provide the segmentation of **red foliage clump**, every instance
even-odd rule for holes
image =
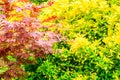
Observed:
[[[50,22],[48,21],[54,20],[58,17],[54,15],[50,17],[49,17],[46,19],[41,22]]]
[[[2,61],[5,63],[0,63],[0,66],[7,66],[8,68],[9,69],[1,74],[0,73],[0,78],[5,78],[3,79],[7,80],[11,79],[11,77],[17,78],[24,75],[24,70],[20,67],[22,64],[29,63],[33,63],[35,60],[35,58],[42,57],[44,58],[45,56],[45,54],[49,54],[52,53],[52,46],[54,43],[59,41],[58,37],[60,37],[60,35],[50,31],[45,31],[41,32],[38,30],[46,27],[42,26],[39,19],[37,19],[37,15],[35,14],[39,14],[41,8],[43,8],[43,6],[35,6],[31,4],[33,3],[27,3],[25,7],[19,10],[26,10],[26,9],[31,11],[31,13],[29,17],[25,16],[26,15],[22,16],[22,20],[18,21],[10,22],[8,18],[12,16],[14,16],[10,14],[11,10],[12,12],[16,6],[14,4],[13,5],[11,0],[11,2],[7,0],[1,0],[4,2],[0,4],[1,6],[2,4],[2,8],[3,14],[0,14],[0,62]],[[7,58],[9,56],[11,56],[16,59],[16,61],[12,61]],[[56,18],[56,16],[52,16],[52,17],[45,21],[48,21],[52,19]],[[17,0],[19,1],[23,1],[28,2],[28,0]],[[32,61],[31,59],[30,61],[30,57],[33,57]],[[52,3],[49,3],[50,7]]]

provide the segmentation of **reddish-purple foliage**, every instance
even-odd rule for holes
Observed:
[[[20,68],[21,64],[30,63],[34,62],[34,58],[33,60],[28,59],[31,57],[35,58],[42,57],[44,58],[45,56],[45,54],[49,54],[52,53],[52,47],[54,43],[59,41],[59,39],[60,35],[50,31],[46,31],[40,32],[39,29],[45,28],[42,24],[41,26],[40,20],[35,16],[28,17],[24,16],[21,21],[17,21],[11,22],[5,18],[11,16],[7,14],[9,14],[10,8],[8,8],[6,4],[8,3],[10,4],[9,2],[5,2],[4,8],[2,9],[4,13],[5,14],[0,14],[0,60],[4,62],[4,64],[0,64],[0,66],[7,66],[9,69],[7,71],[0,75],[1,78],[5,78],[5,80],[9,80],[12,76],[13,77],[17,78],[24,75],[24,71],[21,67]],[[29,6],[28,3],[25,8],[27,9],[31,9],[31,11],[34,13],[39,13],[39,7],[41,6],[35,7],[37,6],[32,6],[32,9],[31,7],[29,2]],[[7,56],[11,56],[15,58],[16,60],[17,61],[12,61],[7,58]],[[19,11],[23,9],[17,9]],[[8,0],[4,0],[6,1]]]

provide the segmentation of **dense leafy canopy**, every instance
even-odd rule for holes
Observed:
[[[0,73],[2,78],[10,79],[10,77],[18,78],[22,77],[21,74],[26,76],[22,76],[27,80],[120,80],[120,22],[120,0],[50,0],[44,3],[40,5],[32,3],[27,0],[1,0],[4,2],[0,2],[0,17],[0,64],[1,68]],[[39,0],[30,0],[36,3],[39,3]],[[40,0],[41,2],[44,0]],[[56,44],[52,44],[56,42]]]

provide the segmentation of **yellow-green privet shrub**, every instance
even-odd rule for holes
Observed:
[[[116,4],[110,4],[110,1],[102,0],[90,0],[92,1],[86,0],[57,0],[52,6],[45,9],[41,12],[40,18],[43,20],[47,18],[52,15],[55,15],[59,18],[55,21],[50,23],[49,21],[47,24],[47,22],[44,24],[48,25],[52,23],[54,24],[57,23],[57,27],[60,32],[64,35],[66,35],[71,38],[73,38],[77,35],[83,35],[89,39],[92,40],[100,39],[101,38],[112,35],[112,34],[116,31],[112,29],[114,29],[114,25],[120,25],[118,24],[119,18],[119,10],[120,10],[118,5]]]
[[[43,23],[48,17],[53,16],[53,15],[57,17],[56,20],[54,20],[47,22],[47,21],[42,25],[51,26],[49,29],[53,29],[51,30],[56,31],[64,36],[66,38],[56,45],[55,44],[55,48],[60,49],[62,50],[62,54],[56,57],[57,54],[53,55],[51,56],[53,57],[45,58],[48,60],[44,61],[53,65],[49,65],[55,67],[50,69],[51,71],[52,69],[55,78],[49,73],[44,72],[46,71],[40,71],[43,73],[40,75],[44,75],[43,74],[47,76],[47,79],[56,80],[70,80],[74,78],[74,80],[119,80],[120,78],[120,27],[120,4],[119,6],[120,1],[118,0],[55,0],[53,5],[42,10],[39,17]],[[57,73],[54,73],[58,68],[60,70],[56,72]],[[56,25],[56,28],[51,27]],[[50,68],[48,66],[47,69],[49,69]],[[41,65],[38,66],[41,67]]]

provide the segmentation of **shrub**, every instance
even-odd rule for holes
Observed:
[[[119,70],[120,66],[119,63],[120,57],[119,59],[120,47],[120,40],[119,42],[120,35],[119,37],[120,31],[120,26],[119,22],[120,16],[119,18],[120,4],[119,6],[120,1],[116,0],[58,0],[54,2],[54,4],[50,7],[46,8],[42,10],[39,16],[41,19],[43,21],[52,15],[54,15],[57,17],[56,20],[53,20],[49,22],[41,23],[44,25],[53,25],[57,27],[55,28],[49,28],[49,29],[57,31],[64,36],[65,36],[65,39],[55,46],[57,49],[61,49],[62,50],[62,54],[57,57],[56,56],[57,54],[52,56],[52,58],[48,57],[45,59],[47,60],[42,63],[43,64],[47,63],[50,67],[46,67],[46,69],[42,69],[44,68],[42,67],[47,65],[34,65],[43,73],[40,73],[40,75],[44,75],[46,79],[54,80],[58,79],[59,80],[69,80],[75,77],[76,77],[75,80],[79,79],[79,78],[87,80],[103,80],[101,79],[108,80],[110,79],[115,80],[120,79]],[[39,74],[35,69],[36,75],[38,78]],[[59,68],[60,68],[60,72],[55,70]],[[29,78],[31,78],[31,75],[29,75]],[[54,74],[57,77],[53,77]],[[54,71],[50,73],[49,72],[49,71]],[[42,68],[41,70],[38,68]],[[75,73],[75,76],[71,76],[74,75]]]

